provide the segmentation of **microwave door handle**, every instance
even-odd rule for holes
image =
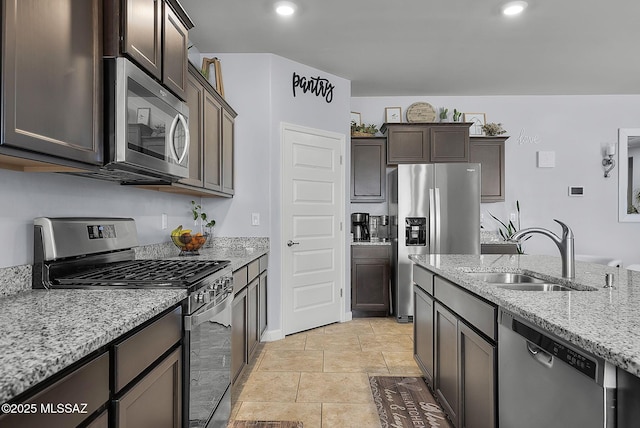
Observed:
[[[170,152],[173,156],[174,159],[177,164],[181,164],[186,156],[189,150],[189,146],[190,142],[189,134],[188,125],[183,115],[177,114],[173,121],[171,125],[169,134],[170,144]],[[181,122],[183,126],[185,134],[185,146],[183,151],[179,156],[176,150],[174,142],[174,137],[178,122]]]

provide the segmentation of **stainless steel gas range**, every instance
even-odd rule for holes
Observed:
[[[183,326],[184,330],[183,353],[183,427],[211,427],[226,426],[230,414],[231,314],[233,295],[233,277],[229,261],[193,259],[135,259],[134,247],[138,246],[137,231],[134,220],[129,218],[40,218],[34,219],[34,245],[33,288],[55,289],[74,288],[98,289],[103,288],[184,288],[188,295],[183,304]]]

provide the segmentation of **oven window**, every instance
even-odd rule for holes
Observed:
[[[169,105],[129,77],[127,88],[128,123],[127,144],[129,149],[163,161],[177,163],[186,148],[186,139],[185,122],[177,119],[177,112]],[[187,160],[185,155],[181,163],[187,165]]]

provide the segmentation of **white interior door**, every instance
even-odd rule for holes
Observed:
[[[342,229],[344,214],[344,168],[342,164],[345,142],[344,135],[286,124],[281,127],[283,144],[282,185],[282,238],[283,252],[282,262],[284,334],[290,334],[339,321],[344,313],[342,292],[344,279],[344,241]]]

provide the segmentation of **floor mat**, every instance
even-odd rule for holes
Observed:
[[[303,428],[303,423],[298,421],[234,421],[232,426],[230,427],[235,428]]]
[[[407,377],[373,376],[368,378],[382,428],[397,427],[414,427],[418,426],[452,428],[451,424],[440,406],[436,401],[421,377]]]

